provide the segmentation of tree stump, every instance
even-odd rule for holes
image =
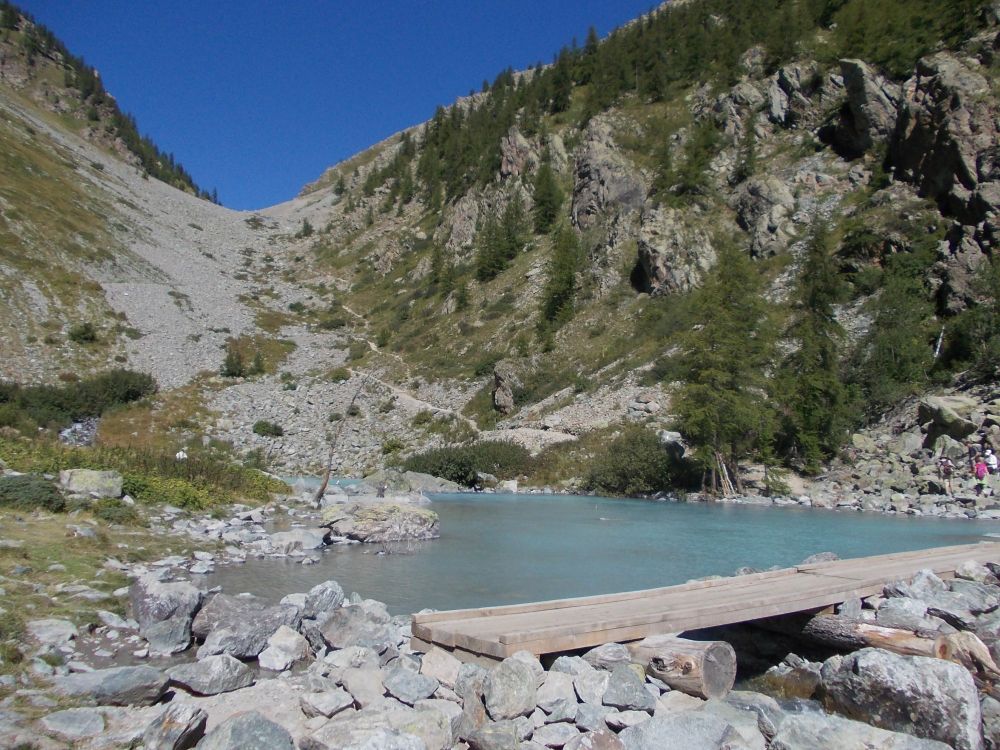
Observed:
[[[703,699],[725,697],[732,688],[736,677],[736,654],[731,645],[723,641],[694,641],[672,636],[653,636],[628,646],[634,662],[641,664],[649,674],[661,680],[672,688]]]

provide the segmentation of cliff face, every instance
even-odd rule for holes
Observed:
[[[1000,192],[994,59],[997,31],[985,23],[981,34],[960,47],[923,57],[906,80],[894,80],[863,60],[790,61],[767,71],[762,48],[747,48],[734,80],[697,83],[666,100],[628,94],[587,118],[577,117],[578,96],[565,114],[537,114],[525,103],[509,129],[492,135],[496,157],[440,186],[426,183],[434,135],[454,121],[467,130],[492,93],[465,99],[427,122],[329,169],[297,198],[254,215],[232,212],[148,178],[133,153],[79,103],[44,70],[60,70],[61,60],[27,62],[9,54],[0,73],[0,136],[12,178],[2,192],[4,251],[0,256],[0,324],[9,354],[0,359],[0,377],[30,382],[118,363],[149,371],[168,389],[186,387],[200,406],[168,429],[177,442],[220,437],[242,450],[264,449],[274,463],[302,467],[324,460],[329,426],[344,418],[349,434],[337,456],[339,470],[360,472],[399,454],[496,428],[535,447],[633,420],[668,426],[671,385],[653,365],[672,348],[680,300],[713,272],[720,242],[738,242],[757,260],[773,301],[787,301],[810,228],[818,218],[830,222],[838,238],[837,261],[846,280],[879,271],[888,257],[932,244],[937,257],[924,273],[942,321],[978,303],[976,282],[993,249]],[[547,318],[560,225],[579,243],[570,274],[570,302],[553,321]],[[871,320],[864,303],[873,290],[858,282],[839,314],[853,341],[861,340]],[[247,378],[219,378],[219,366],[233,342],[249,357],[262,352],[266,372]],[[97,344],[72,342],[69,329],[83,320],[97,324]],[[281,440],[254,435],[249,426],[264,418],[286,426]],[[482,270],[490,242],[503,250],[496,270]],[[493,409],[495,384],[502,379],[503,412]],[[552,215],[548,227],[539,226],[543,207]],[[550,171],[554,185],[543,185],[541,171]],[[525,85],[543,70],[520,74]],[[346,413],[357,392],[358,414]]]

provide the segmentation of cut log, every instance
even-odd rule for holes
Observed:
[[[732,688],[736,675],[736,654],[731,645],[723,641],[694,641],[667,635],[659,635],[650,637],[628,646],[633,661],[643,666],[649,674],[661,680],[672,688],[700,698],[724,698]]]
[[[842,616],[825,614],[815,616],[804,624],[801,633],[804,637],[834,648],[846,650],[854,650],[869,647],[880,648],[901,654],[941,658],[947,658],[947,648],[942,637],[935,634],[919,634],[908,630],[884,627]]]
[[[869,647],[882,648],[899,654],[922,656],[944,659],[963,665],[972,672],[995,680],[1000,673],[985,644],[972,632],[961,632],[945,635],[933,633],[917,633],[907,630],[883,627],[845,617],[833,615],[817,615],[809,620],[802,628],[802,635],[813,640],[838,649],[851,650]]]

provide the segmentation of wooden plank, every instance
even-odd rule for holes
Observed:
[[[530,603],[454,610],[445,610],[434,612],[413,614],[413,623],[426,624],[456,619],[468,619],[516,614],[528,614],[536,612],[606,603],[615,603],[647,598],[662,592],[684,591],[724,585],[733,580],[751,582],[759,580],[767,580],[794,575],[797,570],[793,567],[772,571],[767,571],[750,575],[688,582],[666,587],[592,596],[571,598]]]
[[[945,577],[952,575],[956,566],[967,560],[1000,561],[1000,543],[987,542],[813,564],[745,576],[691,582],[662,588],[517,605],[446,611],[414,616],[413,633],[418,643],[442,645],[471,659],[480,658],[501,659],[523,648],[540,654],[693,629],[819,609],[851,598],[878,593],[886,583],[928,568]]]

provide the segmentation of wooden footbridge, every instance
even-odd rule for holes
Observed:
[[[814,612],[851,599],[878,594],[886,583],[909,577],[922,569],[930,569],[943,578],[953,577],[955,569],[965,561],[1000,562],[1000,543],[979,543],[796,566],[785,569],[742,576],[694,582],[656,589],[518,605],[414,614],[412,629],[415,648],[442,647],[464,661],[497,661],[524,649],[538,655],[591,647],[610,642],[628,642],[656,635],[675,633],[800,612]]]

